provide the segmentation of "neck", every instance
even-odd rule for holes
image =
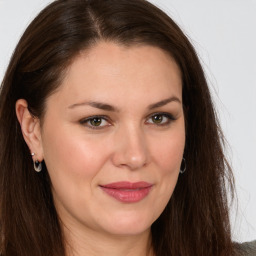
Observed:
[[[90,230],[83,231],[79,230],[73,231],[75,230],[65,227],[64,228],[64,234],[66,245],[67,256],[85,256],[83,255],[99,256],[154,256],[151,244],[151,234],[150,229],[142,233],[134,235],[115,235],[107,233],[101,232],[97,232]]]

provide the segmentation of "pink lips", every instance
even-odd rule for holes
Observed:
[[[140,201],[148,195],[153,185],[149,183],[142,181],[140,182],[133,183],[129,182],[119,182],[103,185],[100,186],[102,190],[111,196],[119,201],[127,203],[132,203]]]

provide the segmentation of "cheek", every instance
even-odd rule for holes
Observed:
[[[161,138],[163,139],[158,143],[159,147],[150,147],[154,149],[153,150],[152,156],[154,157],[154,160],[161,168],[163,175],[170,175],[174,172],[175,172],[179,171],[181,162],[182,161],[185,143],[185,136],[184,132],[181,131],[173,134],[173,136],[169,136],[165,138]]]
[[[184,129],[178,129],[171,132],[164,137],[159,141],[159,147],[151,147],[153,151],[152,156],[154,157],[154,161],[157,166],[156,170],[158,170],[156,173],[159,184],[160,193],[160,199],[164,201],[162,201],[163,205],[167,204],[171,196],[176,185],[179,174],[181,162],[182,161],[185,143],[185,134]]]
[[[85,214],[85,208],[81,207],[84,205],[90,205],[95,195],[95,188],[97,185],[97,178],[107,158],[106,153],[102,144],[83,135],[83,132],[76,132],[68,127],[59,127],[59,129],[54,129],[45,127],[43,140],[44,144],[44,159],[50,176],[55,204],[59,212],[64,212],[68,211],[77,213],[77,209],[80,208],[81,215]]]
[[[46,126],[45,132],[45,136],[43,138],[43,142],[44,157],[47,168],[52,179],[62,179],[67,178],[66,182],[72,182],[73,179],[75,183],[76,182],[87,181],[92,180],[98,172],[105,161],[106,157],[106,152],[102,144],[96,141],[91,139],[80,133],[74,132],[67,127],[59,127],[59,129],[52,129],[51,126],[48,130]]]
[[[155,170],[154,174],[156,178],[157,183],[154,204],[153,214],[155,217],[155,219],[159,217],[168,203],[172,195],[176,185],[178,178],[180,169],[180,165],[182,160],[184,148],[185,140],[185,135],[182,129],[177,132],[171,132],[165,136],[158,140],[158,147],[151,145],[151,152],[154,164],[155,164]]]

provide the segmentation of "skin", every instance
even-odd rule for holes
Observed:
[[[160,49],[150,46],[133,46],[127,47],[109,42],[101,42],[89,50],[80,53],[69,67],[59,90],[48,98],[46,104],[46,110],[43,124],[37,119],[30,115],[25,100],[18,100],[16,104],[17,116],[21,124],[23,135],[31,151],[35,153],[34,160],[45,161],[52,183],[52,191],[56,208],[63,225],[64,233],[67,243],[68,255],[119,255],[151,255],[150,241],[150,227],[163,211],[173,192],[177,181],[184,150],[185,140],[184,114],[182,104],[182,86],[180,70],[172,58]],[[133,203],[123,203],[111,197],[101,189],[100,185],[111,183],[120,181],[128,181],[132,182],[145,181],[153,184],[149,194],[139,202]],[[98,126],[87,118],[97,115],[105,117],[96,122]],[[102,105],[93,105],[89,102],[98,102],[110,105],[101,110]],[[172,116],[173,120],[161,113],[167,113]]]

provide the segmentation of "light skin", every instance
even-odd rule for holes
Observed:
[[[25,100],[18,100],[16,104],[16,113],[22,129],[23,135],[31,151],[35,153],[34,160],[45,161],[52,183],[52,191],[56,208],[64,228],[64,234],[67,241],[68,254],[77,256],[88,255],[135,256],[152,255],[150,227],[163,211],[173,192],[178,178],[185,144],[185,129],[182,102],[182,84],[180,70],[172,58],[159,48],[145,45],[127,47],[108,42],[101,42],[89,50],[80,53],[69,67],[59,90],[47,99],[44,122],[40,124],[40,120],[30,115]],[[153,184],[149,194],[140,201],[133,203],[120,202],[103,191],[99,186],[120,181],[138,182],[143,181]]]

